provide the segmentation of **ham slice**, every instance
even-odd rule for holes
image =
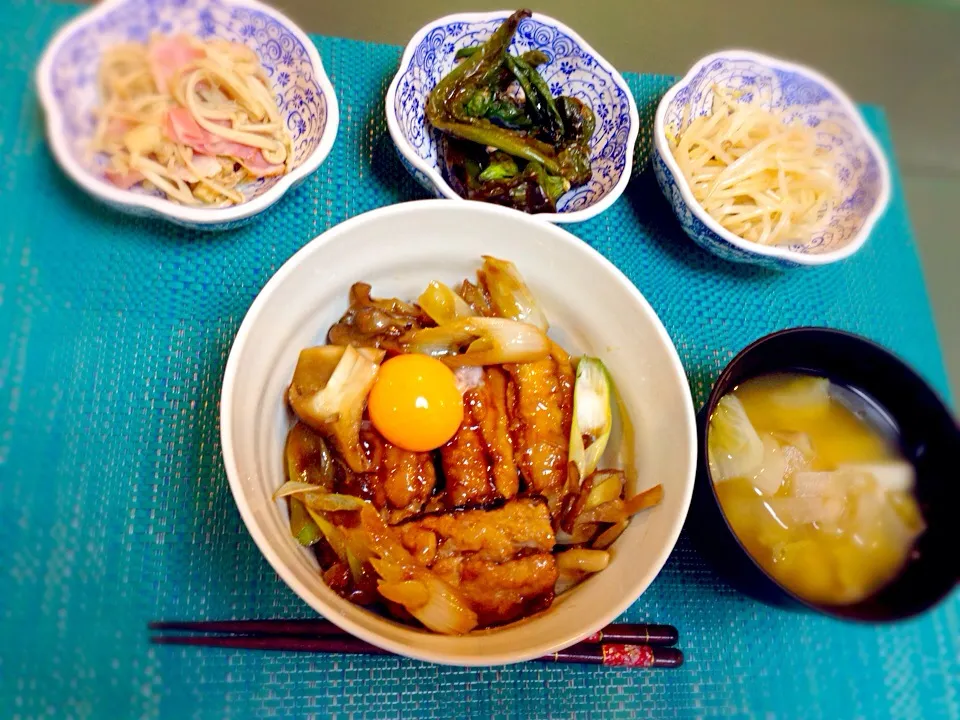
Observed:
[[[181,107],[177,107],[168,111],[165,130],[168,136],[174,141],[191,147],[195,152],[208,155],[227,155],[236,157],[242,160],[247,160],[260,153],[258,148],[226,140],[200,127],[188,109]]]
[[[106,136],[110,138],[120,139],[130,130],[135,127],[135,123],[133,123],[124,119],[115,117],[110,118],[106,126]]]
[[[237,158],[251,174],[257,177],[268,177],[283,174],[285,168],[284,164],[272,164],[266,161],[260,149],[224,139],[200,127],[188,109],[180,107],[169,110],[166,118],[165,131],[171,140],[189,146],[197,153],[208,155],[223,155]]]
[[[212,139],[217,139],[212,134],[206,131],[198,125],[189,110],[181,106],[168,110],[164,130],[171,140],[188,146],[199,152],[204,145]]]
[[[148,58],[151,73],[158,89],[161,93],[167,90],[170,79],[179,71],[190,65],[194,61],[205,56],[203,51],[192,46],[183,35],[155,40],[150,46]]]
[[[258,149],[254,155],[250,158],[240,160],[249,173],[257,177],[268,177],[282,175],[285,169],[285,164],[272,164],[267,162],[263,156],[262,152]]]
[[[144,180],[144,176],[137,170],[129,170],[125,172],[121,172],[109,169],[105,171],[106,179],[116,186],[121,189],[126,190]]]

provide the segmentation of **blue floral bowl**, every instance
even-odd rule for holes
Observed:
[[[39,93],[46,115],[47,135],[55,157],[65,172],[87,192],[120,211],[136,215],[159,217],[190,228],[222,230],[244,223],[267,208],[319,167],[333,146],[339,121],[338,103],[315,46],[297,26],[281,14],[255,0],[105,0],[61,29],[46,49],[37,71]],[[90,157],[85,149],[94,129],[93,111],[99,102],[97,72],[102,50],[120,42],[145,42],[152,31],[168,34],[187,33],[203,38],[212,36],[243,43],[255,50],[277,94],[278,107],[293,138],[294,158],[291,171],[281,177],[263,178],[240,187],[245,202],[229,207],[185,207],[143,188],[119,189],[102,178],[103,158]]]
[[[725,259],[783,269],[801,266],[823,265],[847,258],[861,248],[889,202],[891,181],[888,164],[876,138],[867,127],[853,102],[832,82],[811,69],[749,51],[729,50],[710,55],[697,62],[685,77],[664,94],[655,117],[653,166],[659,185],[687,234],[699,245]],[[735,91],[741,103],[758,98],[763,106],[781,110],[789,120],[799,120],[813,128],[828,120],[818,132],[818,142],[836,152],[836,174],[842,195],[819,231],[804,242],[787,246],[764,246],[745,240],[720,226],[695,199],[671,151],[668,137],[676,137],[694,118],[711,113],[714,87]]]
[[[630,178],[639,123],[635,101],[623,77],[604,59],[574,32],[554,19],[537,13],[521,21],[510,48],[511,53],[517,54],[533,49],[543,50],[550,61],[539,69],[554,94],[573,95],[590,106],[596,115],[597,128],[590,142],[593,176],[589,183],[567,193],[558,200],[556,213],[543,213],[536,216],[556,223],[579,222],[595,216],[611,205],[622,193]],[[408,43],[386,97],[386,115],[389,130],[404,166],[430,192],[439,197],[462,199],[444,179],[438,155],[437,133],[425,123],[424,109],[426,98],[437,82],[454,67],[457,49],[482,44],[509,15],[508,10],[487,13],[468,13],[445,16],[421,28]]]

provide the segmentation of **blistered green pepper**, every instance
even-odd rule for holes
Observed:
[[[555,98],[536,68],[550,60],[541,50],[530,50],[517,57],[506,52],[521,21],[532,13],[521,9],[506,19],[484,44],[458,50],[455,56],[462,61],[438,83],[427,98],[425,112],[428,123],[441,132],[441,153],[449,183],[461,196],[506,205],[530,212],[556,212],[556,204],[562,194],[589,181],[592,174],[588,146],[596,124],[592,111],[583,102],[571,97]],[[523,97],[514,90],[518,85]]]
[[[507,48],[521,20],[531,15],[530,10],[520,10],[511,15],[491,36],[487,42],[440,80],[428,96],[425,111],[428,122],[435,128],[459,138],[499,149],[517,157],[538,162],[554,174],[560,171],[554,148],[547,144],[528,135],[499,127],[483,117],[472,117],[465,109],[466,103],[476,95],[477,90],[497,82],[505,61]]]

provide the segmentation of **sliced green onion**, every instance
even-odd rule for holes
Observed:
[[[272,499],[277,500],[288,496],[310,492],[316,492],[319,486],[309,483],[294,481],[286,481],[274,494]]]
[[[306,509],[319,528],[339,559],[347,563],[350,568],[354,582],[359,584],[362,574],[362,563],[350,549],[347,539],[342,531],[334,525],[321,514],[314,511],[308,504]]]
[[[608,566],[610,558],[608,551],[594,549],[576,548],[559,553],[555,556],[558,570],[563,571],[579,571],[591,573],[600,572]]]
[[[575,379],[573,418],[569,447],[570,461],[576,464],[581,481],[593,473],[606,447],[612,427],[611,398],[613,391],[612,379],[602,362],[596,358],[585,356],[579,360]]]
[[[365,505],[366,501],[351,495],[331,493],[310,492],[312,493],[304,493],[301,499],[310,509],[320,512],[354,511],[362,509]]]
[[[340,530],[321,514],[306,506],[307,511],[319,528],[335,553],[340,560],[346,562],[347,558],[347,551],[346,542],[344,537]]]
[[[289,500],[290,510],[290,527],[291,533],[301,546],[309,547],[320,541],[323,537],[322,533],[317,525],[310,516],[304,504],[295,498],[290,496]]]
[[[614,500],[620,498],[623,490],[624,478],[622,471],[597,471],[594,475],[593,485],[588,496],[584,507],[585,511]]]
[[[539,329],[527,323],[502,318],[480,317],[467,317],[435,327],[426,328],[408,333],[401,338],[401,344],[404,352],[426,354],[440,359],[451,367],[533,362],[544,358],[550,354],[551,346],[549,338]],[[467,346],[466,352],[461,352],[462,346]]]
[[[489,295],[491,304],[500,317],[527,323],[533,325],[545,333],[548,328],[548,323],[542,310],[517,268],[512,262],[498,259],[491,256],[484,256],[484,265],[477,275]]]
[[[415,580],[394,582],[382,581],[378,582],[378,590],[383,597],[406,608],[418,610],[424,607],[430,601],[430,592],[423,582]]]
[[[466,301],[445,284],[437,281],[432,281],[420,296],[417,303],[430,318],[439,325],[445,324],[462,318],[471,317],[476,314]]]

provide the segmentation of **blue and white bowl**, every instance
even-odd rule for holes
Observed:
[[[593,175],[588,184],[567,193],[557,203],[557,213],[538,213],[537,217],[558,223],[579,222],[595,216],[611,205],[622,193],[630,178],[639,123],[635,101],[623,77],[576,33],[552,18],[536,13],[521,21],[509,50],[516,55],[534,48],[548,54],[549,63],[538,68],[554,95],[571,95],[585,102],[596,114],[597,127],[590,144]],[[507,11],[450,15],[429,23],[416,33],[407,46],[386,97],[386,115],[389,130],[404,166],[430,192],[439,197],[461,199],[443,177],[438,150],[438,133],[426,124],[424,110],[428,94],[455,65],[455,54],[460,48],[482,44],[511,13]]]
[[[823,265],[847,258],[861,248],[889,202],[891,184],[889,166],[876,138],[868,128],[853,102],[830,80],[808,68],[750,51],[728,50],[704,57],[664,95],[656,112],[654,134],[655,139],[654,168],[659,184],[686,233],[700,246],[726,259],[777,268]],[[836,152],[836,175],[843,198],[834,206],[821,229],[803,242],[787,246],[766,246],[750,242],[723,228],[696,200],[671,151],[668,135],[674,137],[694,118],[711,113],[714,87],[735,91],[741,103],[757,98],[763,107],[781,110],[789,121],[797,119],[818,130],[818,143]]]
[[[61,29],[44,52],[37,73],[39,95],[46,114],[47,133],[53,154],[65,172],[87,192],[120,211],[136,215],[159,217],[188,227],[220,231],[243,223],[267,208],[319,167],[333,146],[339,122],[338,102],[314,44],[291,20],[256,0],[105,0]],[[294,157],[291,171],[281,177],[263,178],[240,187],[245,202],[229,207],[186,207],[166,199],[161,193],[140,188],[120,189],[103,178],[104,157],[90,157],[86,148],[95,126],[93,111],[100,101],[96,78],[103,49],[122,42],[145,42],[152,31],[168,34],[186,33],[203,38],[216,37],[245,44],[256,52],[277,95],[278,108],[293,139]]]

